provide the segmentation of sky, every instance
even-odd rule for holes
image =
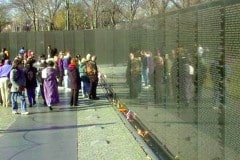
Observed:
[[[6,3],[10,1],[8,0],[0,0],[0,4]]]

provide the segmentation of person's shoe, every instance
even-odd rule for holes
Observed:
[[[28,115],[30,113],[28,112],[24,111],[26,112],[21,112],[21,115]]]
[[[12,114],[18,114],[18,112],[14,110],[13,109]]]
[[[33,105],[36,105],[36,101],[33,101]]]
[[[30,108],[33,106],[30,104],[29,107]]]
[[[94,100],[99,100],[99,97],[93,97],[95,98],[91,98]]]
[[[52,106],[49,106],[49,108],[52,112],[53,109]]]

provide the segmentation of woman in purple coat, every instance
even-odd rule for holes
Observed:
[[[68,67],[68,75],[70,83],[71,93],[70,106],[78,106],[78,101],[79,89],[81,89],[81,85],[80,76],[78,68],[78,60],[77,58],[73,58],[72,57],[71,62]]]
[[[46,103],[50,110],[52,110],[52,105],[55,104],[59,103],[58,85],[56,76],[56,72],[54,68],[54,63],[53,61],[49,61],[48,63],[48,67],[44,68],[42,72],[42,77],[44,80],[43,86],[44,90],[45,100],[46,98]]]

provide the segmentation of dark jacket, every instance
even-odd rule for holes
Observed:
[[[60,77],[63,77],[64,75],[63,61],[63,59],[59,59],[57,63],[58,64],[59,74]]]
[[[12,85],[11,88],[11,92],[16,92],[23,91],[23,90],[26,86],[26,80],[25,75],[23,70],[14,68],[14,69],[11,70],[10,75],[10,80]]]
[[[81,83],[80,79],[79,72],[78,68],[74,65],[73,64],[69,64],[68,69],[68,75],[70,83],[70,88],[73,89],[81,89]]]
[[[37,80],[36,76],[38,71],[36,67],[30,66],[31,67],[27,67],[24,71],[25,72],[26,84],[26,88],[33,88],[37,87]]]

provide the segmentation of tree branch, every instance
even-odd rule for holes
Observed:
[[[170,0],[178,9],[182,9],[182,6],[176,2],[174,1],[176,0]]]

